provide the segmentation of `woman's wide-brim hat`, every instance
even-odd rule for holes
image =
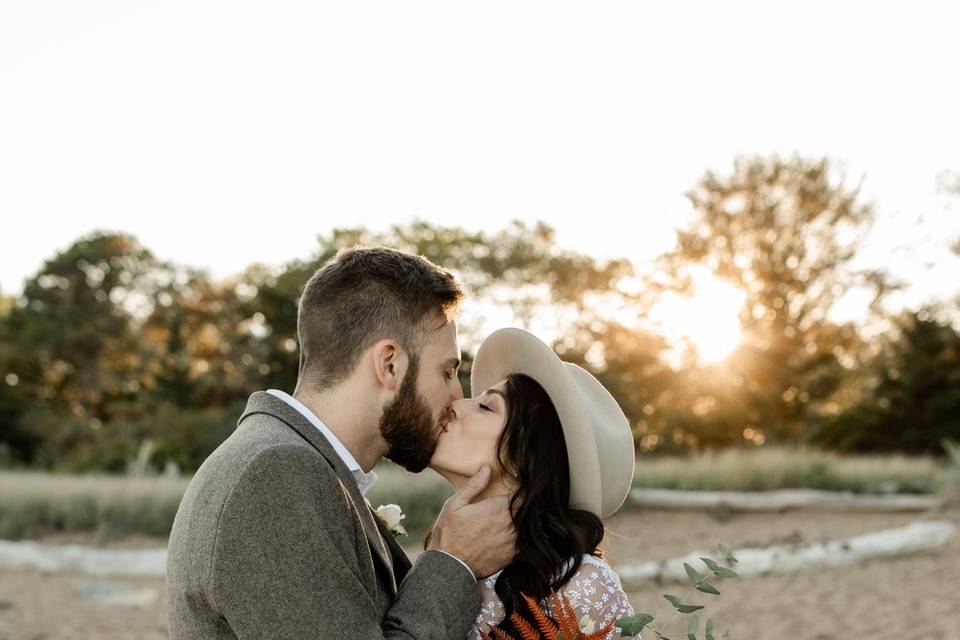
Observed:
[[[561,360],[551,348],[531,333],[517,328],[504,328],[491,333],[479,346],[472,366],[471,379],[472,394],[477,395],[512,374],[523,374],[538,382],[549,396],[559,416],[568,455],[571,493],[570,504],[572,508],[587,510],[602,518],[610,516],[620,508],[628,493],[633,479],[635,458],[634,441],[629,423],[617,402],[594,376],[579,366]]]

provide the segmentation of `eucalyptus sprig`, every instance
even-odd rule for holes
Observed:
[[[621,630],[623,636],[636,636],[645,628],[652,630],[658,640],[669,640],[674,637],[685,637],[689,640],[715,640],[714,631],[714,624],[711,618],[707,618],[701,636],[700,632],[700,615],[692,615],[688,623],[686,633],[666,634],[667,628],[676,614],[693,614],[704,609],[704,605],[694,604],[687,600],[696,590],[706,594],[720,596],[720,590],[704,576],[688,563],[683,563],[684,568],[692,584],[691,588],[682,598],[669,594],[662,595],[671,604],[673,609],[665,624],[658,627],[654,626],[655,614],[643,612],[617,620],[614,625]],[[737,578],[737,573],[730,568],[738,562],[728,547],[721,543],[718,547],[718,553],[723,565],[709,558],[700,557],[706,568],[718,580]],[[723,640],[733,640],[730,631],[726,630],[722,635]]]

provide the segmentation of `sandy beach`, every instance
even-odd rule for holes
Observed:
[[[741,578],[720,583],[721,597],[694,592],[691,601],[708,606],[700,619],[710,616],[719,630],[729,629],[734,638],[810,640],[856,639],[889,640],[902,638],[960,640],[960,594],[955,587],[960,581],[960,537],[956,536],[937,550],[893,558],[877,559],[842,569],[826,569],[782,575]],[[739,515],[724,524],[706,514],[657,511],[619,515],[609,521],[608,528],[626,538],[608,535],[610,554],[614,564],[636,558],[667,559],[697,549],[709,550],[721,541],[735,548],[789,544],[804,545],[901,526],[920,520],[949,520],[960,524],[960,512],[955,510],[922,514],[836,513],[797,511],[788,513]],[[665,622],[671,609],[661,594],[685,595],[688,585],[670,584],[627,591],[636,610],[649,611]],[[676,621],[687,616],[676,616],[667,633],[679,633],[687,630]]]
[[[721,583],[721,597],[697,593],[689,598],[708,607],[701,618],[712,617],[719,632],[729,628],[733,637],[808,640],[863,638],[871,639],[960,640],[960,536],[956,536],[946,545],[935,550],[893,558],[871,560],[852,567],[737,579]],[[43,573],[35,571],[0,571],[0,640],[161,640],[166,638],[165,603],[162,579],[101,577],[71,573]],[[796,511],[779,514],[710,515],[706,513],[631,509],[608,520],[607,551],[614,565],[631,561],[667,559],[697,550],[710,551],[720,541],[734,548],[788,544],[803,545],[903,526],[919,520],[950,520],[960,526],[960,510],[921,513],[855,513]],[[649,585],[628,592],[635,609],[655,613],[659,621],[665,621],[672,610],[661,594],[685,595],[688,586],[681,584]],[[685,633],[686,616],[677,616],[666,632]],[[149,540],[123,543],[116,546],[151,546]]]

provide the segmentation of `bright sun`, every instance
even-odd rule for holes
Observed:
[[[741,332],[738,315],[745,298],[745,292],[722,281],[706,271],[698,271],[693,274],[694,287],[692,295],[688,297],[672,293],[664,294],[658,303],[651,309],[650,318],[657,322],[663,334],[675,347],[689,342],[696,349],[699,360],[706,363],[720,361],[731,353],[741,341]]]

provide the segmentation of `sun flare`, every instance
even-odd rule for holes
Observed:
[[[688,343],[695,349],[700,361],[706,363],[718,362],[728,356],[740,343],[742,336],[738,315],[746,295],[742,290],[726,283],[707,272],[697,272],[694,276],[694,288],[691,296],[682,296],[671,292],[663,295],[659,302],[651,309],[650,317],[657,323],[664,335],[675,348]]]

